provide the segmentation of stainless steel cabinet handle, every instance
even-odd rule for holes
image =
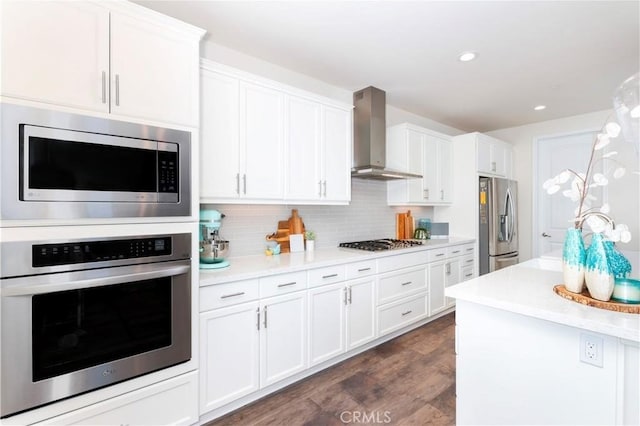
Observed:
[[[280,284],[276,287],[280,288],[289,286],[294,285],[298,282],[293,281],[295,282],[283,283],[285,284]]]
[[[401,284],[403,286],[412,284],[412,281],[407,281],[409,282],[405,282]]]
[[[104,71],[102,71],[102,103],[105,104],[106,104],[106,72]]]
[[[338,274],[336,273],[328,275],[326,275],[322,276],[323,279],[333,278],[338,276]]]
[[[267,306],[264,306],[264,319],[263,323],[265,330],[267,327]]]
[[[404,312],[400,315],[405,316],[409,314],[412,313],[412,310],[411,310]]]
[[[450,275],[451,273],[451,265],[452,264],[448,263],[446,265],[446,271],[447,275]]]
[[[240,175],[238,172],[236,175],[236,192],[239,196],[240,194]]]
[[[371,268],[370,267],[366,268],[358,269],[358,272],[363,272],[371,270]]]
[[[465,277],[466,278],[474,276],[473,275],[473,273],[468,273],[470,274],[466,274]]]
[[[422,192],[424,192],[424,198],[428,200],[429,198],[429,189],[426,189]]]
[[[348,289],[346,286],[343,290],[344,294],[344,304],[347,305],[348,303]]]
[[[474,249],[473,247],[469,247],[464,250],[468,252],[475,250]]]
[[[474,261],[474,259],[470,259],[466,260],[466,263],[473,263]]]
[[[322,197],[322,181],[321,179],[318,183],[319,187],[319,192],[318,196],[321,197]]]
[[[247,179],[246,174],[243,174],[243,194],[246,195],[247,193]]]
[[[116,74],[115,77],[115,102],[116,106],[119,106],[120,103],[119,98],[119,74]]]
[[[436,257],[440,257],[446,255],[443,253],[438,253],[440,254],[436,254]]]
[[[460,250],[459,250],[452,251],[452,254],[455,254],[460,253]]]
[[[223,295],[219,298],[224,299],[225,299],[233,297],[241,296],[245,294],[245,292],[239,292],[235,293],[226,295]]]
[[[491,171],[495,172],[496,170],[496,162],[491,162]]]
[[[348,287],[348,300],[349,304],[352,304],[352,288],[350,287]]]
[[[327,193],[327,183],[326,179],[323,183],[323,195],[326,199]]]
[[[545,232],[543,232],[542,235],[542,237],[549,238],[551,238],[551,235],[550,235]]]
[[[260,330],[260,310],[259,306],[256,310],[257,317],[257,321],[256,324],[257,330]]]

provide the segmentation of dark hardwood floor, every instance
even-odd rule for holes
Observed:
[[[455,363],[454,340],[454,314],[451,313],[408,333],[365,352],[218,419],[206,426],[239,425],[312,425],[316,426],[355,424],[428,425],[455,425]]]

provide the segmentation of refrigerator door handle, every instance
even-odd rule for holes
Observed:
[[[511,193],[511,191],[508,187],[507,191],[505,203],[506,203],[505,210],[506,210],[508,223],[506,224],[507,232],[507,241],[512,242],[515,234],[514,223],[515,213],[513,203],[513,199]]]

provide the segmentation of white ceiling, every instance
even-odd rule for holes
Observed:
[[[620,82],[640,70],[640,20],[639,1],[332,1],[179,1],[137,0],[139,4],[208,30],[206,39],[350,91],[372,85],[386,91],[389,104],[465,131],[487,131],[611,108],[612,94]],[[478,52],[478,58],[469,64],[457,61],[458,53],[469,50]],[[547,110],[536,112],[532,108],[539,104],[547,105]]]

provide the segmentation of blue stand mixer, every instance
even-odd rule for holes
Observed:
[[[225,258],[229,250],[229,241],[222,239],[219,234],[219,230],[221,225],[221,221],[224,215],[218,211],[213,209],[209,210],[205,209],[200,211],[200,240],[199,247],[200,269],[212,269],[223,268],[229,266],[229,262]]]

